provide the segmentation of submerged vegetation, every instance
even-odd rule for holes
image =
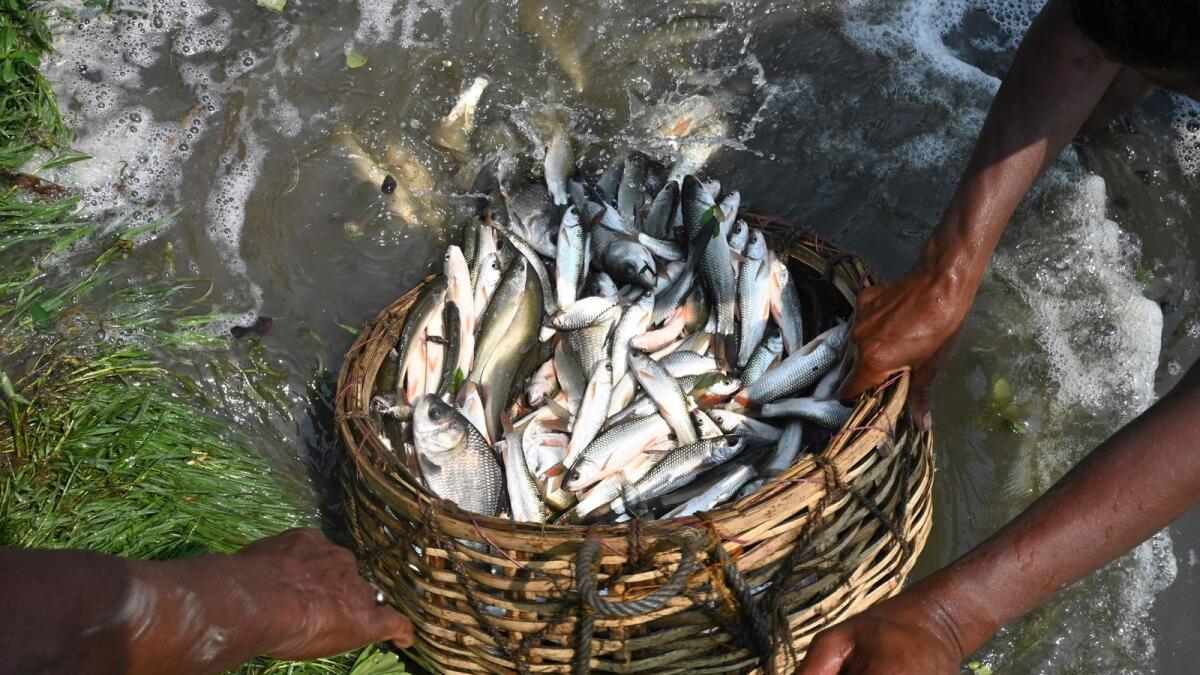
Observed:
[[[166,222],[121,227],[88,219],[68,192],[34,177],[46,168],[87,159],[70,150],[71,135],[58,112],[51,89],[38,70],[41,56],[51,49],[50,32],[37,8],[21,0],[0,3],[0,488],[0,546],[84,548],[118,555],[155,559],[234,550],[255,539],[316,521],[301,485],[274,472],[241,430],[212,412],[219,407],[186,374],[175,372],[164,357],[185,352],[196,371],[217,373],[230,368],[261,371],[262,364],[228,365],[246,356],[229,356],[227,340],[208,328],[220,317],[203,312],[203,286],[167,276],[146,278],[133,272],[125,259]],[[393,655],[373,650],[305,664],[260,660],[242,668],[244,673],[404,673]],[[253,377],[244,377],[253,397],[278,410],[281,395]]]

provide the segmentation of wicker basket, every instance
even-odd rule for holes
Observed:
[[[592,527],[519,523],[464,512],[420,486],[378,438],[376,423],[368,412],[375,377],[418,290],[413,290],[386,309],[364,329],[346,357],[338,383],[335,415],[346,450],[342,476],[351,531],[358,556],[390,600],[414,622],[419,659],[439,671],[459,673],[567,672],[672,673],[791,672],[815,633],[897,592],[925,541],[931,525],[932,466],[931,435],[916,431],[904,405],[909,378],[899,375],[860,399],[849,422],[819,455],[805,454],[788,472],[736,503],[699,517]],[[845,312],[870,278],[861,261],[804,230],[767,217],[752,216],[776,251],[787,251],[793,271],[823,278]]]

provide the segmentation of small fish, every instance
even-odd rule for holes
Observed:
[[[456,246],[449,246],[444,257],[444,275],[447,280],[447,303],[452,302],[456,306],[457,324],[455,328],[460,343],[456,348],[458,355],[455,369],[463,374],[458,378],[463,380],[470,371],[474,356],[474,343],[477,319],[474,305],[475,295],[470,279],[470,270],[462,250]]]
[[[571,512],[565,514],[564,519],[570,522],[577,522],[585,519],[598,510],[607,506],[614,498],[618,497],[626,486],[638,480],[653,467],[654,462],[644,456],[639,456],[623,469],[596,484],[580,495],[580,499]]]
[[[464,348],[464,342],[461,332],[460,313],[456,304],[448,298],[444,305],[443,311],[441,349],[441,369],[437,379],[437,383],[433,388],[439,397],[454,396],[456,389],[465,379],[467,371],[462,369],[460,362],[460,355]]]
[[[540,365],[531,378],[526,390],[529,404],[534,407],[542,406],[547,398],[553,395],[559,388],[554,359],[550,359]]]
[[[577,357],[569,345],[568,340],[560,340],[556,346],[553,359],[555,373],[562,392],[568,400],[569,412],[572,417],[578,414],[578,409],[587,386],[587,378]]]
[[[703,239],[705,229],[713,226],[709,221],[716,217],[716,229],[704,245],[699,262],[701,275],[714,301],[717,319],[716,332],[724,336],[733,335],[736,327],[736,289],[734,277],[732,256],[727,239],[720,227],[725,216],[718,211],[711,194],[694,176],[684,177],[682,207],[685,227],[690,240]]]
[[[717,16],[695,15],[673,17],[665,23],[643,34],[637,42],[637,50],[658,51],[666,47],[684,45],[716,38],[728,28],[729,22]]]
[[[604,358],[596,365],[590,378],[579,410],[570,429],[571,435],[564,464],[569,466],[598,434],[605,421],[613,386],[613,367],[610,359]]]
[[[612,329],[620,315],[621,311],[620,307],[614,306],[609,309],[590,325],[567,333],[567,341],[577,357],[580,365],[584,372],[592,372],[597,364],[607,355],[607,346]]]
[[[782,335],[784,348],[789,355],[801,349],[805,343],[805,328],[803,322],[801,303],[790,270],[773,252],[769,254],[771,282],[769,286],[770,312]]]
[[[555,286],[538,251],[534,250],[530,243],[516,233],[510,230],[499,229],[500,234],[525,258],[540,285],[544,311],[548,316],[557,313],[558,307],[555,298]],[[554,251],[548,257],[555,257]]]
[[[746,257],[741,266],[738,281],[738,311],[740,322],[739,346],[737,360],[737,368],[745,368],[754,350],[763,339],[770,314],[770,296],[768,290],[770,275],[770,269],[767,264],[768,247],[762,233],[757,230],[752,230],[746,248]]]
[[[584,297],[592,296],[616,299],[619,294],[616,284],[610,275],[602,271],[595,271],[588,278],[584,291]]]
[[[769,333],[758,345],[754,350],[741,374],[741,380],[745,386],[753,385],[767,369],[774,365],[782,355],[784,347],[782,338],[777,330],[773,327],[768,329]]]
[[[582,226],[576,209],[572,205],[564,214],[559,227],[556,254],[555,277],[555,294],[559,308],[568,307],[577,301],[586,276],[587,266],[587,234]]]
[[[643,246],[655,256],[666,261],[681,261],[686,258],[687,253],[684,247],[670,240],[656,238],[644,232],[639,232],[637,236],[637,242]]]
[[[536,480],[527,463],[527,459],[523,448],[521,432],[512,431],[507,434],[502,453],[504,464],[504,473],[506,481],[512,520],[519,522],[546,522],[552,515],[550,509],[543,500]]]
[[[674,432],[679,442],[686,444],[694,443],[699,438],[689,411],[689,407],[677,381],[671,377],[664,367],[644,354],[630,353],[630,367],[638,382],[653,401]]]
[[[564,308],[550,318],[549,324],[556,329],[565,331],[576,330],[595,324],[612,309],[617,306],[617,299],[600,296],[590,296],[581,299]]]
[[[675,510],[669,513],[666,517],[686,517],[702,511],[709,511],[736,495],[743,485],[755,478],[756,472],[752,466],[745,464],[739,464],[701,494],[692,498]]]
[[[567,478],[563,486],[569,490],[578,492],[619,471],[648,448],[671,438],[670,427],[659,413],[648,416],[623,423],[605,431],[594,439],[568,465]]]
[[[595,227],[592,232],[593,255],[597,257],[600,266],[619,283],[636,285],[645,289],[654,289],[657,279],[655,260],[649,250],[635,240],[628,239],[604,227]]]
[[[499,282],[504,268],[501,264],[499,255],[495,250],[486,254],[479,266],[479,272],[474,292],[473,306],[476,325],[480,323]]]
[[[505,487],[503,473],[493,451],[484,438],[465,417],[435,396],[426,395],[414,402],[413,435],[423,477],[433,492],[443,499],[454,502],[462,509],[489,516],[498,515]]]
[[[645,502],[689,483],[708,467],[719,464],[738,454],[745,446],[745,440],[736,436],[726,436],[713,439],[704,439],[681,446],[671,451],[656,463],[643,477],[623,491],[622,495],[611,502],[610,507],[619,515],[627,512]]]
[[[788,396],[811,386],[836,365],[839,357],[839,352],[848,332],[848,324],[841,324],[820,335],[803,348],[792,354],[764,373],[745,393],[745,402],[760,404]]]
[[[669,181],[658,193],[651,204],[643,220],[642,231],[648,235],[655,238],[665,240],[674,240],[674,234],[671,229],[671,224],[677,210],[679,201],[680,184],[675,181]]]
[[[630,340],[630,347],[639,351],[648,352],[655,352],[674,342],[682,333],[688,320],[688,312],[686,307],[679,307],[663,325],[657,329],[648,331],[636,336]]]
[[[738,219],[729,234],[729,244],[732,252],[744,255],[746,246],[749,242],[750,236],[750,231],[749,227],[744,220]]]
[[[639,300],[627,306],[616,323],[610,340],[609,355],[614,380],[618,380],[624,376],[628,368],[628,358],[630,347],[630,341],[636,336],[644,333],[648,325],[654,301],[653,294],[645,291]]]
[[[789,423],[784,429],[776,448],[761,471],[765,478],[773,478],[783,473],[794,464],[802,446],[803,436],[803,424],[797,421]]]
[[[713,409],[708,411],[709,416],[728,434],[735,434],[745,438],[749,446],[768,445],[778,442],[782,434],[782,428],[760,421],[748,416],[728,410],[718,409]]]
[[[573,161],[569,138],[559,129],[553,136],[545,151],[544,168],[544,175],[547,188],[552,196],[555,205],[564,206],[570,201],[566,183],[567,177],[571,172]]]
[[[641,231],[639,219],[640,210],[643,205],[646,180],[646,162],[644,157],[637,153],[631,153],[626,156],[621,180],[618,187],[617,202],[618,211],[626,232],[636,233]]]
[[[463,164],[470,158],[469,139],[474,129],[474,116],[480,100],[489,83],[484,77],[476,77],[470,85],[463,88],[453,108],[432,132],[431,137],[434,143],[450,151]]]
[[[597,181],[596,186],[599,191],[609,198],[614,198],[618,195],[624,169],[625,165],[625,158],[622,156],[614,156]]]
[[[831,430],[836,430],[846,423],[853,412],[853,408],[845,406],[835,400],[802,397],[779,400],[763,404],[760,410],[760,415],[768,419],[781,417],[806,420],[813,422]]]
[[[511,274],[507,271],[481,323],[472,372],[469,379],[478,385],[484,401],[488,438],[498,438],[501,432],[501,414],[508,404],[517,373],[527,353],[537,342],[543,314],[542,309],[541,285],[526,260],[518,258],[509,266],[519,268],[519,272]]]
[[[406,382],[409,369],[416,371],[423,347],[422,339],[430,322],[436,317],[440,318],[447,291],[446,277],[438,276],[423,286],[407,315],[403,326],[397,348],[398,353],[396,382],[397,390],[396,395],[397,399],[411,404],[422,391],[424,379],[413,377],[414,383],[418,381],[422,383],[420,387],[407,387]]]
[[[482,396],[476,384],[468,380],[461,385],[457,397],[457,407],[459,411],[489,443],[493,440],[488,437],[486,419],[483,400]]]

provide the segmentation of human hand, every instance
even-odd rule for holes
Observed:
[[[377,590],[360,576],[354,556],[348,549],[331,543],[318,531],[311,529],[295,529],[250,544],[232,557],[239,584],[251,594],[255,602],[268,603],[260,609],[269,617],[264,653],[276,658],[302,660],[339,654],[373,642],[391,641],[401,647],[411,646],[414,630],[408,619],[387,604],[377,604]]]
[[[821,632],[811,645],[796,675],[953,675],[959,672],[959,664],[964,657],[957,638],[957,630],[953,621],[945,611],[922,595],[908,591],[894,598]]]
[[[933,272],[916,271],[894,281],[864,289],[858,296],[856,312],[848,346],[852,367],[839,392],[840,400],[852,400],[900,370],[909,370],[912,376],[908,398],[913,418],[920,429],[928,429],[932,423],[932,384],[950,352],[958,332],[970,308],[970,299],[952,278]]]

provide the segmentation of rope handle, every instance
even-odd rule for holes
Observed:
[[[644,615],[658,610],[665,606],[668,601],[679,595],[690,578],[701,568],[690,546],[681,547],[682,556],[677,568],[671,578],[658,589],[646,597],[636,600],[620,602],[613,602],[599,595],[597,585],[596,562],[601,549],[601,541],[597,539],[587,539],[576,554],[575,567],[577,578],[577,588],[581,599],[596,615],[604,617],[623,617]]]

